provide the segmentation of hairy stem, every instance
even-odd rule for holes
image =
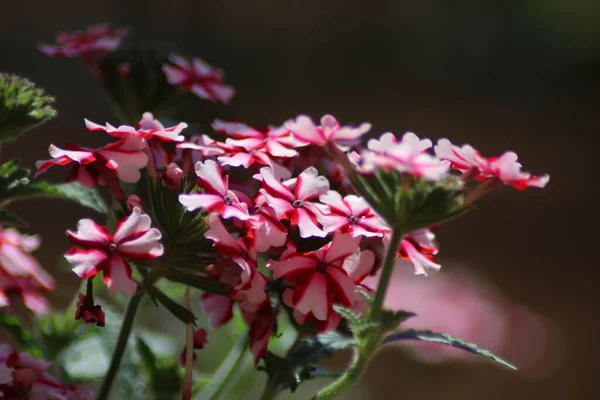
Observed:
[[[349,389],[361,376],[366,368],[370,359],[379,346],[384,333],[381,327],[378,326],[369,332],[368,336],[362,340],[359,346],[355,350],[354,357],[350,366],[339,378],[323,389],[313,398],[317,400],[326,400],[333,399]],[[398,229],[395,229],[385,256],[379,283],[369,315],[369,321],[375,324],[379,323],[383,309],[383,302],[385,298],[395,263],[396,257],[396,252],[403,235]]]
[[[183,400],[187,400],[191,399],[192,393],[192,378],[193,366],[194,346],[193,340],[194,332],[194,327],[193,323],[188,323],[186,326],[186,347],[185,370],[183,390],[182,396]],[[188,285],[185,290],[184,300],[184,304],[187,309],[191,311],[190,300],[190,288]]]
[[[108,397],[114,380],[127,345],[128,340],[133,326],[134,319],[144,294],[144,290],[138,290],[132,297],[129,302],[114,351],[108,371],[104,379],[98,395],[97,400],[106,400]]]

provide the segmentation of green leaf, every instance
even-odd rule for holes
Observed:
[[[41,350],[38,345],[32,332],[24,327],[23,323],[17,316],[5,313],[6,312],[0,312],[0,325],[3,331],[9,332],[20,345],[23,350],[28,352],[32,355],[37,357],[42,356]]]
[[[11,200],[26,198],[52,198],[63,199],[73,201],[85,207],[90,208],[100,213],[106,213],[108,209],[104,201],[96,189],[84,186],[77,182],[72,182],[59,184],[55,184],[44,181],[39,181],[18,188],[12,191],[10,195]]]
[[[196,318],[192,312],[183,306],[173,300],[166,295],[156,287],[152,287],[145,290],[164,306],[177,318],[185,324],[191,323],[195,323]]]
[[[164,276],[167,280],[180,283],[211,293],[227,296],[232,292],[232,287],[228,285],[213,279],[203,277],[193,273],[186,273],[170,269]]]
[[[401,310],[390,310],[386,309],[382,311],[381,318],[381,324],[385,330],[395,330],[401,323],[410,318],[417,315],[414,313]]]
[[[351,310],[342,306],[338,305],[333,305],[333,309],[337,312],[344,318],[346,319],[351,327],[356,327],[361,325],[363,321],[361,319],[358,315],[354,314],[355,313]]]
[[[13,213],[3,210],[0,209],[0,224],[5,225],[19,226],[22,227],[26,226],[26,224],[20,217]]]
[[[301,382],[318,377],[322,374],[322,370],[318,369],[318,364],[321,358],[330,356],[336,351],[353,347],[358,345],[356,340],[351,336],[346,336],[334,331],[331,331],[312,338],[306,338],[298,341],[288,352],[285,358],[279,357],[270,352],[264,359],[264,367],[259,367],[268,374],[270,380],[275,380],[278,392],[289,388],[293,393]]]
[[[467,351],[484,357],[505,367],[515,370],[518,368],[487,350],[481,349],[476,345],[451,336],[447,334],[438,333],[430,331],[420,331],[412,329],[409,329],[404,331],[390,335],[384,339],[384,343],[388,343],[405,340],[413,340],[437,343],[447,345]]]
[[[27,79],[12,75],[0,73],[0,142],[11,141],[15,140],[22,134],[44,122],[52,118],[56,115],[56,110],[51,106],[55,99],[46,95],[44,91],[36,86]]]

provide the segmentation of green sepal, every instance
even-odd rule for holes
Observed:
[[[186,308],[170,298],[157,288],[155,287],[151,287],[146,289],[149,295],[153,297],[166,308],[178,319],[185,324],[191,323],[195,323],[196,318],[192,312]]]

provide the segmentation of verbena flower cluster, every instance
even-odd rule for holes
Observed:
[[[76,318],[101,327],[108,323],[101,306],[94,302],[92,284],[100,273],[110,295],[121,293],[132,296],[145,291],[163,304],[153,285],[162,277],[205,290],[201,302],[213,328],[229,323],[237,309],[248,327],[249,347],[257,362],[269,359],[269,340],[277,334],[277,315],[287,314],[295,327],[314,327],[313,334],[347,330],[353,319],[376,315],[382,311],[370,311],[385,288],[365,286],[365,279],[395,264],[410,263],[416,275],[426,275],[440,271],[435,233],[438,225],[466,211],[473,202],[494,187],[508,185],[520,190],[547,185],[548,175],[536,176],[522,170],[516,154],[509,151],[497,157],[486,157],[469,145],[458,146],[443,138],[436,144],[409,131],[401,136],[387,131],[376,139],[370,123],[354,125],[340,122],[330,114],[316,122],[305,114],[261,128],[238,122],[212,121],[212,132],[198,132],[185,122],[162,122],[156,117],[162,109],[152,106],[128,124],[85,122],[89,135],[105,135],[108,144],[96,149],[77,144],[49,145],[50,159],[38,161],[36,177],[53,167],[68,167],[68,181],[109,193],[117,223],[113,227],[84,218],[67,234],[74,246],[64,254],[77,276],[88,281],[86,294],[79,293]],[[53,288],[53,283],[29,254],[39,243],[10,229],[0,230],[0,306],[8,305],[7,291],[19,291],[28,307],[40,314],[49,309],[41,294]],[[81,32],[59,35],[56,46],[43,45],[39,48],[49,56],[81,58],[101,80],[109,81],[110,53],[117,54],[129,31],[100,24]],[[189,92],[202,99],[228,104],[236,92],[224,82],[224,73],[201,60],[169,54],[157,68],[175,95]],[[70,390],[53,381],[44,371],[48,366],[40,361],[36,363],[4,346],[0,356],[0,391],[9,385],[39,390]],[[117,78],[125,80],[140,70],[133,61],[117,62]],[[204,347],[206,330],[199,329],[187,350]],[[185,366],[187,357],[185,350],[180,359]],[[372,336],[381,340],[382,330]]]

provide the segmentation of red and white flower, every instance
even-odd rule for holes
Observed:
[[[133,136],[129,136],[99,149],[92,149],[68,144],[63,150],[51,144],[49,151],[52,159],[38,161],[36,164],[37,170],[35,177],[41,174],[51,167],[56,165],[63,166],[74,163],[71,173],[67,181],[77,181],[86,186],[90,187],[108,185],[113,193],[119,190],[116,178],[127,183],[137,183],[141,177],[140,170],[147,165],[148,157],[144,152],[145,143],[144,139]]]
[[[35,236],[22,235],[14,229],[5,229],[0,228],[0,308],[10,305],[11,294],[19,294],[28,308],[38,315],[42,315],[49,310],[49,305],[43,294],[54,289],[54,280],[41,267],[37,261],[30,253],[39,247],[39,239]]]
[[[318,216],[318,220],[323,226],[323,230],[327,233],[338,232],[347,233],[353,237],[383,237],[385,233],[389,231],[389,227],[372,211],[369,205],[364,198],[354,195],[348,195],[343,198],[339,192],[331,190],[319,197],[321,202],[329,206],[331,213]]]
[[[106,133],[111,136],[122,138],[131,135],[146,139],[157,139],[166,142],[181,142],[186,138],[180,133],[189,126],[186,123],[182,122],[170,127],[165,128],[161,122],[154,118],[153,114],[149,112],[145,112],[142,118],[135,127],[124,125],[115,127],[108,123],[103,126],[85,119],[85,124],[88,130],[93,131],[101,131]]]
[[[336,302],[345,307],[352,307],[361,295],[356,293],[357,288],[353,278],[343,267],[344,260],[355,252],[360,242],[360,238],[354,238],[347,234],[336,233],[331,242],[320,249],[309,253],[295,253],[285,254],[279,261],[270,260],[267,265],[273,272],[273,279],[282,278],[294,285],[292,303],[295,310],[304,315],[311,315],[318,320],[325,321],[331,316],[333,303]]]
[[[269,300],[267,298],[259,307],[258,309],[250,311],[242,310],[242,316],[244,320],[249,327],[250,348],[255,360],[255,365],[263,357],[267,355],[268,342],[270,337],[275,333],[274,326],[276,314]]]
[[[549,175],[534,176],[529,173],[521,170],[522,166],[518,161],[518,157],[516,153],[512,152],[507,152],[499,157],[484,158],[481,153],[469,145],[464,145],[461,147],[454,145],[447,139],[440,139],[435,147],[435,151],[437,156],[451,164],[454,169],[460,171],[465,175],[480,180],[485,180],[490,179],[503,184],[512,186],[519,190],[523,190],[529,187],[534,187],[543,188],[549,182]]]
[[[84,61],[89,62],[95,61],[118,48],[122,41],[127,35],[128,30],[125,28],[114,29],[107,24],[90,25],[85,31],[78,31],[71,33],[60,33],[57,37],[57,45],[39,44],[39,50],[52,57],[65,57],[70,58],[81,57]]]
[[[170,64],[163,65],[163,70],[169,83],[180,87],[185,90],[190,91],[199,97],[213,101],[220,101],[227,104],[235,94],[234,88],[224,84],[224,75],[222,71],[211,66],[199,58],[194,58],[191,62],[182,57],[172,54],[169,58]]]
[[[180,195],[179,198],[180,203],[185,206],[188,211],[193,211],[202,208],[209,212],[218,212],[224,219],[235,218],[244,221],[251,218],[248,212],[248,206],[239,200],[238,195],[233,191],[228,189],[228,176],[223,177],[221,170],[217,163],[211,160],[196,163],[196,174],[200,179],[200,183],[206,192],[199,194]]]
[[[260,170],[260,176],[263,188],[259,191],[264,195],[267,204],[272,207],[278,219],[289,219],[292,225],[298,226],[301,238],[306,238],[311,236],[324,237],[328,234],[318,226],[317,216],[330,211],[328,206],[313,201],[329,190],[329,181],[324,177],[319,175],[317,170],[313,167],[309,167],[287,186],[277,180],[270,168],[265,167]]]
[[[341,147],[351,146],[357,144],[360,140],[361,136],[370,130],[371,124],[367,123],[363,123],[357,127],[345,126],[342,127],[332,115],[324,115],[321,119],[320,126],[315,125],[311,118],[305,115],[300,115],[295,120],[291,120],[285,123],[285,127],[291,131],[298,140],[317,146],[326,146],[329,144],[335,144]]]
[[[162,244],[160,244],[161,234],[159,230],[151,227],[151,220],[149,216],[142,213],[140,209],[135,207],[131,215],[119,221],[113,235],[110,234],[105,227],[98,225],[89,219],[83,219],[79,221],[75,232],[67,231],[68,238],[79,247],[73,247],[65,254],[65,258],[74,266],[73,270],[81,279],[90,279],[102,271],[104,281],[107,285],[111,294],[121,292],[132,295],[137,289],[137,283],[131,279],[132,270],[126,259],[137,260],[149,260],[161,256],[164,251]]]
[[[438,245],[435,239],[435,235],[430,229],[422,229],[412,232],[404,237],[400,244],[398,252],[398,257],[412,263],[415,275],[423,275],[427,276],[430,273],[436,273],[441,269],[441,265],[436,263],[434,257],[439,251]]]
[[[246,221],[250,228],[248,237],[252,241],[255,252],[263,253],[268,251],[272,247],[280,247],[285,245],[287,241],[287,229],[278,219],[274,209],[266,204],[265,196],[258,196],[251,210],[251,214],[257,218]]]
[[[392,133],[386,133],[381,136],[379,140],[372,139],[368,142],[367,149],[363,150],[360,155],[360,171],[370,173],[377,169],[395,170],[399,172],[431,180],[438,180],[447,174],[448,165],[437,158],[428,154],[427,151],[432,146],[432,142],[428,139],[421,140],[413,132],[406,132],[399,143]]]
[[[60,382],[49,374],[46,370],[53,364],[42,359],[37,359],[26,353],[17,353],[9,344],[0,344],[0,393],[3,399],[19,399],[24,398],[37,400],[46,399],[69,400],[93,400],[93,395],[89,390],[77,388],[73,386],[68,386]]]

